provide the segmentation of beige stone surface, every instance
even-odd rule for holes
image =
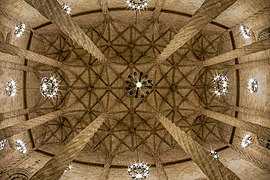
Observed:
[[[156,120],[155,115],[160,112],[199,143],[207,152],[212,149],[219,149],[221,163],[241,179],[269,179],[269,149],[254,141],[261,138],[261,144],[265,144],[269,138],[269,66],[270,50],[265,47],[269,45],[269,39],[263,46],[258,46],[249,53],[236,53],[228,59],[221,59],[219,64],[212,63],[201,69],[196,66],[205,60],[219,58],[222,54],[236,51],[244,47],[263,43],[258,41],[258,34],[270,25],[269,16],[270,0],[238,0],[233,4],[218,13],[205,8],[202,14],[206,20],[201,27],[193,25],[180,36],[181,48],[176,48],[160,66],[156,66],[155,60],[166,48],[183,27],[191,22],[193,13],[198,12],[205,0],[149,0],[148,9],[137,14],[127,8],[125,0],[65,0],[73,8],[71,17],[61,13],[61,7],[52,1],[46,5],[45,1],[35,5],[38,11],[23,0],[0,0],[0,42],[2,46],[0,56],[0,103],[0,127],[7,128],[17,124],[18,134],[8,139],[6,147],[0,154],[0,169],[7,173],[14,173],[18,168],[26,171],[32,176],[42,168],[54,155],[58,154],[102,113],[109,112],[109,117],[80,152],[75,153],[72,170],[64,173],[61,179],[108,179],[112,180],[129,179],[126,172],[127,166],[138,158],[151,165],[149,179],[172,179],[207,179],[206,175],[199,169],[200,162],[190,161],[190,157],[165,128]],[[128,96],[124,86],[128,76],[135,71],[147,73],[155,86],[144,100],[138,100]],[[41,96],[39,89],[41,77],[55,74],[61,82],[61,87],[57,98],[47,99]],[[223,97],[213,97],[212,78],[217,72],[228,75],[230,86],[229,93]],[[38,122],[38,126],[24,126],[28,120],[44,117],[67,106],[74,106],[76,110],[68,114],[64,114],[45,123]],[[225,147],[230,144],[241,149],[240,144],[244,134],[252,132],[254,143],[245,151]],[[17,80],[18,90],[16,97],[7,97],[5,93],[5,84],[12,79]],[[14,26],[19,22],[27,23],[27,30],[21,38],[14,38]],[[255,77],[259,83],[258,93],[250,94],[247,90],[247,80]],[[14,141],[21,138],[27,145],[28,152],[25,156],[17,152]],[[195,109],[198,105],[217,113],[211,118],[199,114]],[[252,30],[251,38],[244,38],[239,27],[244,24]],[[210,7],[219,6],[220,0],[210,1]],[[108,63],[103,64],[95,59],[92,55],[102,59],[106,58]],[[69,71],[64,70],[62,64],[69,65]],[[241,125],[234,124],[236,119],[241,121]],[[14,48],[7,48],[6,44],[10,44]],[[226,117],[233,117],[230,123]],[[106,161],[109,156],[113,157],[110,161]],[[45,2],[44,9],[39,7]],[[236,42],[233,46],[231,37]],[[233,1],[221,1],[227,3]],[[211,2],[217,2],[212,6]]]

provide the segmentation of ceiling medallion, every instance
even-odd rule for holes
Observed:
[[[152,82],[153,81],[148,79],[148,75],[141,72],[139,74],[136,72],[132,73],[134,74],[128,76],[129,80],[127,81],[126,82],[126,90],[127,90],[129,95],[132,96],[134,96],[136,98],[143,98],[149,94],[153,86]]]
[[[219,75],[214,76],[213,80],[212,83],[213,81],[214,91],[214,95],[218,96],[222,95],[226,95],[228,93],[229,87],[229,81],[227,77],[227,76],[221,74],[217,74]]]
[[[0,140],[0,151],[4,149],[6,143],[6,139],[2,140]]]
[[[144,10],[146,9],[148,5],[147,0],[129,0],[125,1],[127,2],[129,8],[131,8],[133,10],[137,11]]]
[[[14,33],[16,37],[21,37],[25,31],[26,27],[27,26],[23,23],[20,23],[16,25],[15,28],[15,32]]]
[[[16,145],[16,149],[21,153],[25,154],[27,152],[27,148],[25,144],[22,140],[16,140],[15,145]]]
[[[17,90],[17,86],[16,81],[12,80],[6,83],[6,89],[5,87],[6,91],[7,96],[8,96],[12,97],[16,95]]]
[[[213,158],[213,159],[218,160],[219,159],[219,155],[215,150],[211,150],[210,152],[210,156],[214,157]]]
[[[127,171],[129,175],[131,178],[132,179],[136,180],[145,179],[149,176],[149,166],[146,164],[142,162],[138,162],[140,163],[135,163],[129,166]]]
[[[247,39],[251,37],[251,32],[250,28],[244,25],[241,25],[240,30],[243,36],[243,37]]]
[[[257,80],[252,78],[253,79],[249,79],[248,82],[248,89],[251,94],[256,93],[258,90],[258,84]]]
[[[43,96],[48,98],[52,98],[57,96],[57,93],[59,89],[60,84],[59,86],[60,81],[59,81],[53,76],[47,76],[43,78],[42,78],[40,86],[40,91]]]
[[[72,10],[70,6],[66,4],[63,4],[62,7],[65,13],[67,14],[71,14],[71,10]]]
[[[252,141],[251,135],[250,134],[246,134],[242,140],[242,143],[241,144],[243,148],[245,148],[249,146],[252,142],[251,139]]]

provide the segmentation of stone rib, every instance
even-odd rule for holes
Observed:
[[[161,10],[165,3],[165,0],[157,0],[156,2],[156,6],[153,12],[152,17],[153,20],[157,20],[159,17],[161,13]]]
[[[45,115],[38,117],[25,121],[3,128],[4,127],[0,127],[0,139],[5,139],[11,137],[16,134],[18,134],[29,129],[31,129],[38,126],[46,123],[62,115],[67,111],[64,110],[58,110],[60,111],[55,111]]]
[[[60,4],[55,0],[25,0],[27,3],[36,9],[45,17],[54,23],[60,28],[62,32],[69,36],[72,40],[82,47],[100,61],[103,62],[107,61],[106,57],[104,55],[90,39],[83,31],[79,26],[77,23],[73,22],[72,18],[68,15],[65,14]]]
[[[58,154],[57,154],[52,158],[39,170],[29,179],[31,180],[57,180],[61,177],[69,163],[73,161],[73,160],[76,156],[85,146],[97,131],[104,122],[105,121],[106,115],[101,115],[97,118],[83,130],[73,139],[62,148]]]
[[[49,65],[55,67],[61,68],[65,68],[65,66],[64,64],[58,61],[47,57],[36,53],[28,50],[22,49],[16,46],[12,45],[8,43],[2,42],[0,42],[0,52],[6,53],[12,55],[21,57],[33,61],[44,64]],[[6,60],[8,60],[7,58]]]
[[[250,162],[257,166],[265,171],[270,174],[270,170],[269,161],[267,162],[264,160],[268,158],[269,160],[269,157],[265,156],[262,154],[258,155],[254,155],[254,154],[251,149],[250,151],[252,145],[249,147],[245,149],[241,147],[239,147],[235,145],[230,145],[231,148],[245,159]],[[257,146],[256,148],[258,148]],[[240,145],[240,142],[239,143]]]
[[[107,0],[99,0],[99,1],[101,8],[103,14],[106,15],[108,12],[108,7]]]
[[[164,61],[193,37],[200,31],[209,23],[212,21],[219,15],[228,8],[234,3],[237,1],[235,0],[205,0],[201,7],[199,8],[187,23],[184,27],[183,26],[170,42],[157,58],[157,62],[161,62]]]
[[[159,180],[168,180],[168,177],[163,165],[159,157],[157,157],[156,160],[156,169],[158,174]]]
[[[4,69],[9,69],[22,71],[29,72],[33,72],[34,70],[34,68],[30,66],[25,66],[20,64],[8,62],[4,61],[6,60],[1,60],[0,58],[0,67]]]
[[[202,62],[201,68],[202,67],[204,67],[213,65],[226,62],[233,59],[251,54],[270,49],[270,39],[266,39],[261,41],[255,42],[249,45],[244,46],[228,52],[222,54],[206,60]]]
[[[270,128],[265,127],[245,121],[242,120],[231,116],[220,113],[205,109],[197,109],[200,113],[206,116],[224,123],[230,125],[247,131],[255,134],[261,137],[263,137],[267,139],[270,139]]]
[[[215,160],[210,156],[208,152],[206,152],[200,144],[196,142],[182,130],[173,123],[163,116],[159,116],[158,119],[161,123],[166,129],[174,138],[187,154],[189,154],[193,161],[196,163],[209,179],[214,180],[220,179],[227,180],[234,180],[239,179],[236,174],[229,169],[224,166],[220,161],[216,160]]]
[[[113,158],[111,157],[110,157],[107,159],[106,160],[104,164],[104,166],[102,172],[99,177],[99,180],[107,180],[109,177],[110,169]]]

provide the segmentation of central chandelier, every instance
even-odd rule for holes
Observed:
[[[129,0],[125,1],[127,2],[129,8],[131,8],[133,10],[137,11],[144,10],[146,9],[148,5],[147,0]]]
[[[222,95],[226,95],[228,93],[229,87],[229,81],[227,77],[227,76],[221,74],[217,74],[219,75],[214,76],[213,80],[212,83],[213,81],[214,91],[214,95],[218,96]]]
[[[7,96],[8,96],[12,97],[16,95],[17,90],[17,86],[16,81],[12,80],[6,83],[6,89],[5,87],[6,91]]]
[[[148,79],[148,75],[143,73],[144,72],[140,72],[138,76],[137,72],[132,73],[134,74],[128,76],[129,79],[130,80],[126,81],[126,90],[127,90],[129,95],[132,96],[134,96],[136,98],[143,98],[147,95],[150,94],[150,90],[151,90],[153,86],[152,82],[153,81]]]
[[[15,145],[16,145],[16,149],[21,153],[25,154],[27,152],[27,148],[25,143],[21,140],[16,140]]]
[[[57,96],[57,95],[59,88],[60,85],[59,84],[60,82],[53,76],[47,76],[43,78],[42,78],[40,86],[40,91],[43,96],[48,98],[52,98],[56,96]]]
[[[20,23],[16,25],[15,28],[15,32],[14,33],[16,37],[21,37],[25,31],[26,27],[27,26],[23,23]]]
[[[138,162],[140,163],[135,163],[129,166],[127,171],[129,175],[131,178],[132,179],[137,180],[146,179],[149,175],[149,166],[146,164],[142,162]]]
[[[252,143],[252,139],[250,134],[246,134],[242,140],[241,146],[244,148],[246,148]]]
[[[257,80],[252,78],[253,79],[249,79],[248,82],[248,89],[251,94],[256,93],[258,90],[258,84]]]
[[[0,140],[0,151],[4,149],[6,143],[6,139],[2,140]]]

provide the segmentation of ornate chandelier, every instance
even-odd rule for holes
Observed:
[[[67,14],[71,14],[71,10],[72,10],[70,6],[66,4],[63,4],[62,7],[65,13]]]
[[[0,140],[0,151],[4,149],[6,143],[6,139],[2,140]]]
[[[252,141],[251,135],[250,134],[246,134],[242,140],[242,143],[241,144],[243,148],[245,148],[249,146],[252,142],[251,139]]]
[[[24,23],[20,23],[16,25],[15,28],[15,32],[14,33],[16,37],[21,37],[23,34],[26,28],[26,25]]]
[[[27,148],[25,144],[22,140],[16,140],[15,145],[16,145],[16,149],[21,153],[25,154],[27,152]]]
[[[128,7],[132,9],[133,10],[137,11],[144,10],[146,9],[148,5],[147,0],[127,0]]]
[[[59,89],[60,84],[59,86],[59,82],[60,83],[54,76],[47,76],[43,78],[42,78],[40,86],[40,91],[43,96],[48,98],[52,98],[58,95],[57,94],[57,93]]]
[[[214,91],[214,95],[218,96],[222,95],[226,95],[228,93],[229,87],[229,81],[227,77],[228,76],[225,76],[221,74],[219,76],[219,74],[215,76],[214,75],[213,81]]]
[[[247,26],[243,25],[241,25],[240,30],[243,36],[243,37],[247,39],[251,37],[251,31]]]
[[[129,175],[131,178],[132,179],[138,180],[142,179],[146,179],[149,175],[149,166],[146,164],[142,162],[138,162],[140,163],[136,163],[132,164],[129,166],[127,171]]]
[[[251,94],[256,93],[258,90],[258,84],[257,80],[252,78],[253,79],[249,79],[248,82],[248,89]]]
[[[128,76],[129,80],[127,81],[126,82],[126,90],[127,90],[129,95],[133,96],[136,98],[143,98],[147,95],[150,94],[150,90],[151,90],[153,86],[152,82],[153,81],[148,79],[148,75],[143,73],[144,72],[140,72],[138,76],[137,72],[132,73],[134,74]]]
[[[210,156],[214,157],[213,158],[213,159],[218,160],[219,159],[219,155],[215,150],[211,150],[210,152]]]
[[[17,91],[17,86],[16,81],[12,80],[6,83],[6,89],[5,87],[6,91],[6,94],[11,97],[15,96]]]

